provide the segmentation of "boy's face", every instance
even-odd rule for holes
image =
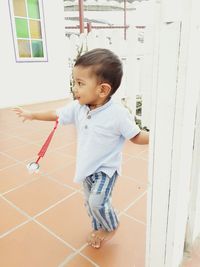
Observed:
[[[76,98],[82,106],[83,105],[95,105],[99,104],[104,100],[104,96],[102,94],[102,90],[101,85],[102,84],[98,83],[97,78],[93,72],[91,71],[91,67],[75,66],[73,69],[73,78],[74,82],[73,91]]]

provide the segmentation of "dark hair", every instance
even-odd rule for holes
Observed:
[[[96,75],[99,82],[106,82],[111,86],[111,90],[110,95],[114,94],[120,85],[123,73],[122,63],[121,62],[119,58],[111,51],[107,49],[104,49],[98,48],[89,51],[84,54],[77,59],[76,62],[74,66],[78,66],[91,67],[94,74]]]

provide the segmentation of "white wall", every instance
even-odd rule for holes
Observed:
[[[67,50],[66,39],[64,35],[64,16],[63,1],[51,1],[43,0],[45,21],[46,35],[48,59],[48,62],[16,63],[14,49],[8,1],[0,0],[0,15],[3,27],[0,27],[0,34],[1,38],[0,47],[0,67],[1,71],[0,88],[0,108],[39,102],[54,100],[66,97],[69,91],[67,87],[68,82],[67,67]]]

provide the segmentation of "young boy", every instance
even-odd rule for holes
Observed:
[[[85,203],[89,216],[91,217],[93,230],[88,237],[88,244],[95,248],[100,248],[101,244],[103,240],[109,240],[115,233],[119,225],[119,221],[115,212],[111,204],[111,196],[113,188],[117,178],[121,171],[121,153],[123,145],[126,139],[130,139],[134,144],[148,144],[149,140],[148,132],[143,131],[134,123],[128,110],[121,105],[113,102],[112,97],[120,85],[123,73],[122,64],[118,57],[112,51],[105,49],[93,49],[83,55],[77,60],[73,69],[73,75],[74,85],[73,89],[76,100],[64,107],[55,110],[44,112],[32,112],[19,108],[14,109],[17,114],[25,120],[34,120],[55,121],[58,117],[60,125],[75,124],[78,133],[76,170],[74,182],[82,182],[85,196]]]

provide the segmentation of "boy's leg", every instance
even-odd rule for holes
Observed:
[[[96,241],[92,245],[95,247],[100,247],[100,242],[101,244],[102,239],[109,239],[114,233],[118,226],[119,222],[116,214],[111,204],[111,197],[113,188],[117,177],[117,173],[115,173],[112,177],[108,177],[105,173],[101,172],[95,174],[95,181],[93,187],[92,185],[91,192],[89,198],[89,206],[94,218],[97,220],[102,227],[102,229],[96,231],[95,233],[97,237]]]
[[[89,205],[89,198],[91,191],[91,190],[93,183],[93,179],[92,181],[91,176],[87,177],[83,182],[84,195],[85,199],[84,206],[86,207],[87,211],[87,212],[89,216],[92,220],[92,226],[93,230],[97,230],[101,228],[101,226],[98,222],[93,216],[92,212]]]

